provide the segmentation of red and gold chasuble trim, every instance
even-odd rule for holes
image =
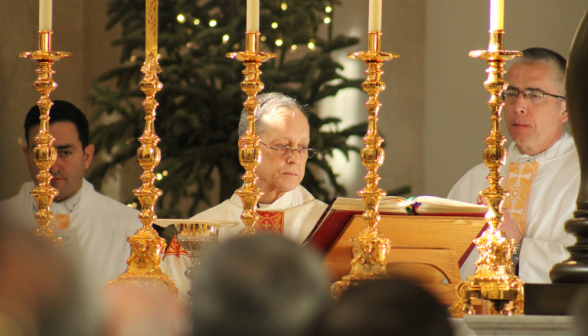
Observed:
[[[284,226],[284,211],[258,211],[259,219],[258,226],[258,230],[263,233],[273,233],[278,235],[283,236]]]
[[[174,235],[168,247],[164,256],[164,260],[168,255],[173,255],[179,257],[182,255],[186,255],[187,257],[187,252],[183,249],[177,240],[176,236]]]
[[[510,215],[524,232],[528,206],[532,184],[536,175],[539,166],[539,162],[529,162],[525,163],[510,163],[506,177],[505,188],[509,192],[509,196],[505,200],[503,208],[509,210]]]

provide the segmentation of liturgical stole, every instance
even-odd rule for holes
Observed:
[[[521,229],[521,232],[525,232],[525,225],[529,200],[532,184],[536,175],[539,166],[539,162],[526,162],[522,163],[510,163],[506,176],[505,189],[509,192],[509,196],[507,196],[502,209],[508,210],[511,217],[517,223]]]

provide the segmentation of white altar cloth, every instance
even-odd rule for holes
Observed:
[[[454,318],[449,319],[454,330],[454,335],[459,336],[524,336],[528,335],[573,336],[573,324],[574,318],[571,316],[541,316],[533,315],[511,316],[483,315],[470,315],[463,318],[464,319]]]

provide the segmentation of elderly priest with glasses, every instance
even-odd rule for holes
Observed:
[[[257,113],[256,127],[260,142],[262,159],[256,171],[258,177],[257,185],[263,193],[259,200],[258,209],[259,218],[258,230],[283,236],[299,244],[303,242],[327,207],[325,203],[315,199],[305,188],[300,185],[305,173],[306,161],[315,155],[315,150],[309,146],[310,140],[308,118],[296,100],[279,93],[269,93],[257,96],[260,106]],[[184,272],[190,265],[190,261],[174,236],[163,260],[162,268],[172,279],[178,287],[180,296],[187,299],[187,291],[190,286]],[[231,198],[218,205],[195,216],[191,219],[209,219],[239,222],[243,207],[239,197],[235,193]],[[244,226],[241,222],[236,228],[222,228],[218,237],[221,242],[238,234]],[[239,137],[244,136],[246,131],[246,111],[242,111],[239,127]],[[243,146],[239,140],[239,147]]]
[[[503,204],[504,221],[500,228],[508,237],[514,239],[517,244],[513,258],[514,266],[522,280],[529,283],[550,283],[549,272],[553,265],[569,257],[565,247],[574,244],[575,238],[564,231],[564,223],[572,217],[580,184],[580,171],[578,157],[573,138],[563,130],[563,125],[568,119],[564,88],[566,60],[556,52],[542,48],[531,48],[523,51],[524,57],[513,59],[506,79],[509,85],[503,94],[504,106],[503,113],[508,131],[514,141],[508,148],[506,163],[501,172],[504,188],[510,192]],[[483,163],[469,170],[450,191],[449,198],[472,203],[483,203],[478,193],[489,186],[486,177],[490,171]],[[462,279],[473,274],[478,254],[475,249],[461,268]]]

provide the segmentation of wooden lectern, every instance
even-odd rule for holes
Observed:
[[[387,259],[389,273],[394,276],[409,278],[420,283],[434,294],[442,304],[450,305],[456,301],[455,287],[461,280],[459,270],[474,247],[473,240],[480,235],[486,224],[484,212],[478,213],[460,213],[425,215],[413,215],[382,212],[378,228],[379,232],[391,241],[391,249]],[[324,216],[329,216],[320,220],[315,229],[305,242],[324,253],[324,264],[331,272],[333,281],[337,281],[350,272],[352,255],[352,241],[365,226],[360,211],[338,210],[327,210]]]

